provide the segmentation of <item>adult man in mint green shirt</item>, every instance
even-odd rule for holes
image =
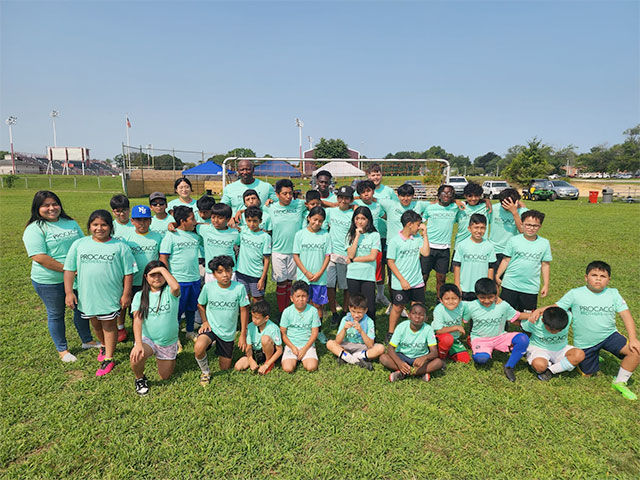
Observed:
[[[239,180],[225,186],[221,200],[221,202],[231,206],[234,216],[237,211],[245,208],[244,203],[243,194],[247,189],[252,189],[257,192],[263,206],[267,206],[271,202],[275,202],[278,200],[273,187],[268,183],[254,178],[254,166],[252,160],[240,160],[237,165]]]

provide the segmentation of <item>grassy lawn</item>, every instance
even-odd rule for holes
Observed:
[[[59,362],[46,327],[46,312],[29,281],[29,262],[20,238],[28,216],[33,190],[0,190],[0,261],[3,274],[0,364],[0,430],[0,478],[288,478],[321,479],[368,478],[637,478],[640,470],[640,403],[627,401],[609,387],[620,361],[605,353],[602,374],[588,380],[575,371],[545,383],[537,380],[522,360],[515,369],[519,380],[511,385],[501,372],[506,356],[498,353],[488,368],[451,364],[428,384],[414,379],[390,384],[387,371],[377,363],[372,372],[349,366],[339,367],[323,346],[319,346],[320,370],[311,374],[299,369],[293,376],[276,369],[266,377],[219,371],[214,355],[210,355],[213,378],[210,386],[202,389],[191,343],[178,358],[176,372],[169,381],[160,382],[152,359],[146,367],[152,390],[146,398],[137,398],[128,361],[131,340],[117,346],[115,370],[105,378],[95,378],[96,352],[83,351],[69,316],[66,334],[78,362],[69,365]],[[582,200],[529,203],[548,214],[540,234],[550,239],[553,252],[550,295],[540,303],[550,304],[571,288],[583,285],[585,265],[599,258],[613,265],[613,287],[620,289],[637,321],[640,314],[638,283],[640,268],[640,206],[623,204],[591,205]],[[83,225],[92,209],[108,208],[109,193],[76,192],[71,188],[60,194],[67,212]],[[377,325],[378,340],[384,338],[387,318],[380,309]],[[429,308],[434,307],[433,278],[427,286]],[[631,389],[640,395],[638,373],[630,382]],[[268,298],[275,311],[274,285],[270,283]],[[330,338],[336,333],[327,326],[324,330]]]

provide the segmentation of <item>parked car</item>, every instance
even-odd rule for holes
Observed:
[[[497,197],[500,192],[508,188],[511,188],[509,184],[505,181],[499,180],[501,181],[486,181],[482,183],[484,197],[492,199]]]
[[[414,198],[419,199],[426,199],[427,197],[427,189],[426,187],[423,183],[418,180],[408,180],[405,184],[410,184],[414,189]]]
[[[565,181],[559,180],[550,180],[551,186],[551,190],[555,193],[555,198],[564,199],[572,199],[577,200],[579,196],[579,189]]]
[[[542,200],[555,200],[555,193],[552,189],[551,181],[544,179],[534,179],[529,184],[528,188],[523,189],[522,193],[522,197],[527,200],[535,200],[533,201]]]
[[[448,184],[454,187],[456,197],[462,197],[464,189],[468,183],[465,177],[459,176],[450,177]]]

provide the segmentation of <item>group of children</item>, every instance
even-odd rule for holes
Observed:
[[[157,191],[149,196],[150,207],[138,204],[131,209],[125,195],[115,195],[110,202],[115,222],[107,210],[94,211],[87,222],[90,236],[78,240],[73,245],[64,263],[66,304],[90,318],[101,344],[99,376],[111,372],[116,342],[126,339],[125,312],[130,307],[135,345],[129,358],[136,377],[136,391],[143,396],[149,389],[144,372],[145,359],[155,354],[162,379],[171,375],[180,346],[178,338],[179,320],[184,315],[187,340],[194,340],[195,359],[201,370],[200,384],[211,382],[207,353],[214,344],[221,371],[231,369],[235,338],[242,355],[234,369],[269,373],[279,360],[283,371],[293,372],[299,361],[308,372],[319,366],[315,343],[319,338],[340,364],[354,364],[370,370],[374,358],[391,371],[391,382],[415,375],[428,382],[433,372],[443,369],[446,360],[481,365],[488,363],[494,350],[511,353],[502,370],[510,381],[516,381],[514,366],[524,356],[542,381],[578,365],[585,375],[598,372],[598,353],[602,348],[624,360],[612,386],[627,398],[636,399],[625,384],[640,361],[640,347],[631,315],[618,291],[607,287],[611,272],[606,262],[592,262],[586,270],[586,287],[572,290],[553,306],[537,309],[538,295],[548,295],[551,255],[549,241],[538,235],[545,214],[524,207],[516,190],[503,190],[496,205],[482,199],[482,187],[471,182],[464,190],[465,202],[456,202],[452,186],[440,185],[435,202],[415,201],[411,184],[400,185],[396,193],[381,184],[381,167],[373,165],[355,189],[344,185],[328,196],[325,187],[307,192],[304,200],[294,198],[292,181],[285,179],[275,183],[275,197],[262,204],[257,190],[247,189],[242,193],[243,206],[216,202],[210,197],[191,199],[191,183],[183,177],[174,184],[178,198],[168,203],[165,195]],[[389,304],[389,325],[384,345],[376,342],[376,301]],[[432,269],[436,272],[437,303],[430,326],[425,301],[425,286]],[[269,267],[276,289],[279,323],[274,323],[265,295]],[[327,303],[338,334],[329,341],[320,330]],[[621,314],[629,339],[616,332],[615,313]],[[384,297],[385,271],[388,267],[390,302]],[[337,289],[344,293],[343,316],[337,303]],[[568,330],[572,324],[575,347],[568,345]],[[452,256],[451,243],[455,224],[458,228]],[[317,179],[330,177],[329,172],[320,172]],[[450,270],[455,283],[445,283]]]

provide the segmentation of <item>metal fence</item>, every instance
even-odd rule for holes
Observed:
[[[75,190],[82,191],[86,191],[123,192],[121,177],[111,175],[107,176],[89,175],[79,176],[34,174],[32,175],[6,175],[0,176],[0,189],[6,190],[10,189],[31,190],[71,191]]]

